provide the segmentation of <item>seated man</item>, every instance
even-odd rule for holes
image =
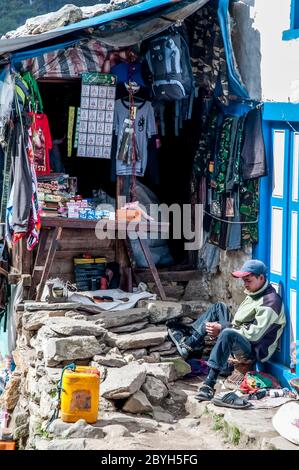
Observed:
[[[240,271],[233,272],[232,276],[243,279],[247,296],[238,309],[231,322],[229,311],[225,304],[219,303],[212,306],[191,325],[192,334],[178,343],[172,330],[169,330],[170,337],[174,340],[181,355],[186,358],[192,351],[200,349],[204,343],[204,336],[208,335],[217,340],[209,356],[208,365],[210,369],[208,375],[196,397],[199,401],[211,400],[215,392],[214,387],[219,374],[226,367],[228,358],[232,354],[236,356],[240,355],[244,358],[264,362],[268,361],[276,349],[278,340],[281,335],[286,322],[282,300],[273,287],[266,279],[266,266],[260,260],[250,260],[245,263]]]

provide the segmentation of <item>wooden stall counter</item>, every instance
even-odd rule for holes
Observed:
[[[167,234],[169,231],[169,224],[150,221],[140,222],[130,222],[106,220],[102,219],[101,221],[52,217],[42,217],[41,222],[42,224],[40,238],[35,261],[32,273],[32,281],[29,297],[33,297],[37,284],[36,301],[40,300],[46,282],[49,276],[56,254],[59,253],[62,243],[64,234],[72,230],[72,239],[84,230],[94,231],[95,239],[103,240],[107,240],[123,241],[125,249],[132,266],[133,272],[135,266],[133,253],[130,241],[130,234],[134,233],[134,239],[138,240],[143,253],[147,261],[149,269],[162,300],[166,300],[166,296],[156,267],[153,261],[151,253],[145,240],[145,234],[152,233],[162,233]],[[86,246],[82,246],[82,250],[86,250]],[[41,272],[40,280],[38,283],[38,277]]]

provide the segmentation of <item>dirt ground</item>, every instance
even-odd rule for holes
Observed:
[[[178,400],[182,406],[175,405],[168,410],[176,419],[174,423],[166,423],[160,422],[160,426],[155,432],[137,433],[132,435],[132,437],[122,438],[116,444],[115,440],[106,442],[106,449],[111,450],[125,449],[148,450],[230,450],[241,449],[241,446],[236,446],[228,442],[220,430],[215,429],[215,424],[212,418],[207,412],[206,407],[206,403],[199,403],[193,398],[200,382],[197,378],[192,380],[176,382],[173,387],[173,392],[182,399]]]

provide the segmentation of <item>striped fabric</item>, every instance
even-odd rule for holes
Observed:
[[[96,40],[90,40],[88,43],[76,45],[67,49],[63,49],[30,59],[23,61],[23,70],[31,72],[35,79],[42,78],[78,78],[84,72],[89,72],[110,73],[110,68],[123,60],[127,60],[131,53],[129,50],[115,51],[108,51],[108,48],[100,43]]]

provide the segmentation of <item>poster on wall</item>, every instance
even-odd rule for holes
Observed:
[[[110,159],[111,155],[114,113],[116,90],[116,76],[110,74],[90,73],[82,73],[81,99],[79,127],[77,142],[77,157],[101,158]]]

